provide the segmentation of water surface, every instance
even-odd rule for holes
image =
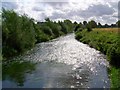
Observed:
[[[6,88],[55,88],[109,88],[110,84],[107,72],[108,61],[107,63],[105,56],[98,51],[92,48],[91,48],[87,45],[77,41],[74,34],[69,34],[65,36],[62,36],[49,42],[40,43],[38,44],[31,50],[25,55],[21,56],[15,59],[20,59],[9,63],[9,66],[5,64],[3,66],[3,77],[4,75],[3,82],[3,87]],[[18,63],[13,63],[16,62]]]

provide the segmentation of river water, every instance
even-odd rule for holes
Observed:
[[[51,41],[37,44],[35,47],[26,54],[17,58],[21,59],[19,60],[14,60],[8,64],[3,64],[3,80],[2,84],[3,88],[109,88],[110,86],[110,82],[108,77],[107,68],[109,64],[108,63],[105,56],[98,51],[92,48],[91,48],[87,45],[80,42],[75,39],[75,35],[73,34],[68,34],[68,35],[60,37]]]

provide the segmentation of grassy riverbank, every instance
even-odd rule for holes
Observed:
[[[120,59],[119,61],[120,57],[120,42],[118,32],[118,28],[97,28],[95,29],[91,30],[93,31],[84,30],[86,29],[79,31],[78,31],[74,34],[76,34],[76,39],[84,43],[89,45],[89,46],[94,48],[98,50],[107,55],[107,58],[110,63],[111,66],[109,70],[109,73],[111,81],[111,88],[120,88]]]

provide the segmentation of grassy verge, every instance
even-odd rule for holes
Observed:
[[[99,28],[101,29],[96,28],[96,29],[91,30],[93,31],[81,30],[83,31],[78,31],[74,34],[76,34],[76,39],[84,43],[89,45],[89,46],[94,48],[100,51],[106,55],[108,60],[109,61],[111,66],[109,70],[109,73],[111,81],[111,88],[120,88],[120,59],[119,61],[120,57],[120,42],[118,32],[118,28]]]
[[[112,67],[108,70],[108,72],[110,77],[111,85],[111,90],[113,88],[114,89],[115,88],[119,88],[120,90],[120,68]]]

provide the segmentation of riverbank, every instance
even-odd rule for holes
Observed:
[[[48,18],[46,18],[44,22],[36,22],[34,19],[30,18],[26,15],[18,15],[15,11],[11,10],[7,10],[3,9],[2,12],[2,44],[2,53],[3,59],[8,59],[12,57],[18,56],[18,55],[22,54],[27,51],[34,47],[36,43],[39,43],[48,41],[56,38],[62,36],[60,35],[65,35],[65,34],[73,32],[75,26],[70,20],[66,20],[57,22],[53,21]]]
[[[100,51],[106,55],[108,60],[109,61],[111,66],[110,65],[109,73],[111,81],[111,88],[120,88],[120,80],[119,82],[120,78],[119,76],[120,74],[120,59],[119,61],[120,55],[119,39],[118,30],[118,28],[112,28],[108,29],[110,28],[104,29],[106,28],[102,28],[100,29],[94,29],[91,31],[84,30],[80,31],[78,31],[74,34],[76,34],[76,39],[79,41],[89,45],[91,47],[96,49]]]
[[[106,57],[98,51],[92,48],[91,48],[87,45],[80,42],[75,39],[75,36],[73,32],[72,34],[68,34],[55,39],[49,42],[38,43],[30,52],[25,55],[21,56],[17,58],[11,62],[3,63],[3,88],[84,88],[109,88],[110,86],[110,82],[109,80],[106,66],[108,66],[108,64],[106,61]]]

